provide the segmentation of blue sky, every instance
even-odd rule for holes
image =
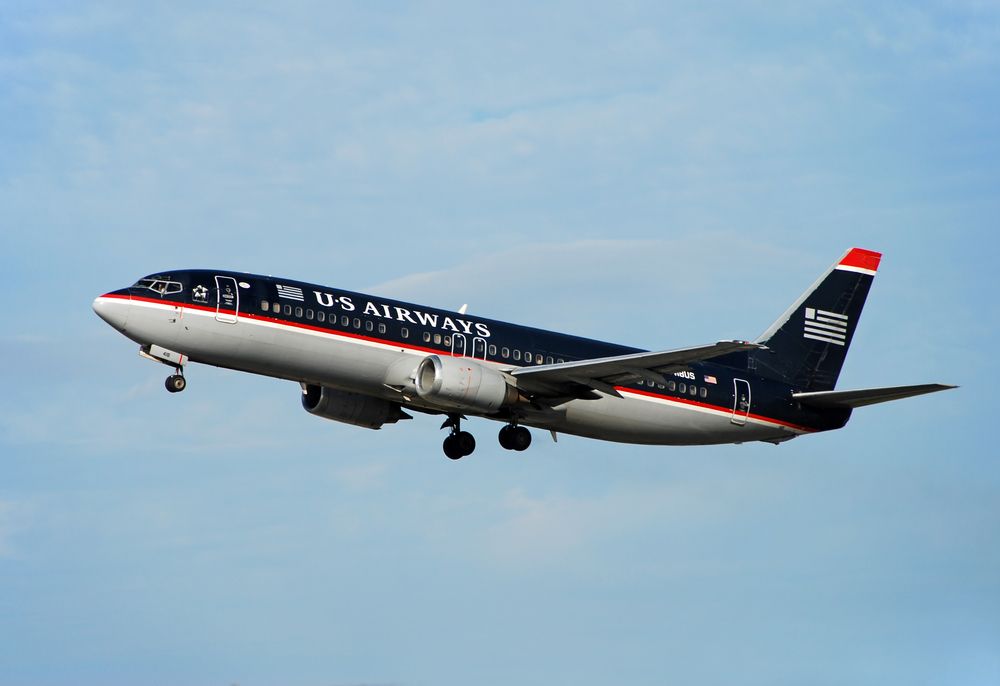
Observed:
[[[12,2],[0,8],[0,254],[5,303],[0,340],[6,389],[0,398],[0,684],[664,684],[994,684],[1000,682],[1000,473],[991,429],[995,396],[1000,197],[1000,12],[993,3],[667,3],[478,5],[426,3],[143,4]],[[209,368],[190,368],[188,391],[173,397],[162,389],[164,373],[91,313],[91,299],[149,272],[178,267],[216,267],[277,274],[421,302],[648,348],[668,348],[759,334],[833,260],[854,244],[886,253],[840,383],[841,388],[939,381],[962,384],[962,390],[859,410],[845,430],[776,446],[635,447],[537,435],[530,452],[514,455],[495,446],[493,422],[471,421],[481,448],[457,464],[441,457],[438,421],[425,417],[373,433],[302,413],[296,385]]]

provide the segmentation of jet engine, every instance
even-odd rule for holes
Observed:
[[[329,388],[316,385],[303,385],[302,407],[311,414],[325,418],[367,428],[378,429],[384,424],[389,424],[412,417],[403,412],[399,404],[378,398]]]
[[[519,393],[507,380],[503,374],[467,358],[431,355],[421,361],[416,370],[415,385],[417,393],[423,400],[453,409],[484,413],[491,413],[503,406],[512,405],[518,401]]]

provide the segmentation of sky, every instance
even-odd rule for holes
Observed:
[[[610,684],[1000,684],[1000,478],[990,399],[1000,375],[996,354],[1000,197],[1000,9],[992,2],[444,3],[6,2],[0,5],[0,278],[5,296],[0,336],[0,685],[307,685]],[[205,267],[271,274],[433,305],[654,350],[758,336],[824,270],[852,245],[885,252],[838,388],[943,382],[961,389],[857,410],[846,429],[774,445],[643,448],[542,433],[524,454],[500,450],[493,421],[469,420],[480,448],[458,463],[441,456],[439,421],[427,416],[372,432],[303,413],[294,383],[191,365],[184,394],[165,393],[166,368],[149,362],[90,311],[93,298],[158,270]]]

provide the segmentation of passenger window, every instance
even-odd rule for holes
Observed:
[[[495,357],[497,352],[497,348],[495,344],[490,344],[488,348],[488,355],[492,357]]]
[[[513,354],[513,359],[516,361],[520,361],[521,357],[521,353],[519,349],[514,349]]]
[[[401,327],[400,333],[402,338],[408,338],[409,333],[407,327]]]
[[[381,335],[386,333],[386,325],[383,323],[379,323],[378,327],[378,331]]]
[[[501,357],[505,359],[509,358],[510,353],[508,348],[506,347],[502,347],[501,350]]]
[[[685,382],[684,384],[683,382],[679,384],[678,389],[681,394],[687,393],[686,392],[687,388]]]
[[[557,362],[560,364],[562,364],[564,363],[564,359],[562,358],[557,358]]]
[[[306,310],[306,318],[311,321],[314,317],[314,312],[311,308]]]
[[[433,338],[434,342],[435,343],[433,344],[440,345],[442,341],[442,337],[441,334],[434,334]]]
[[[424,332],[422,338],[425,343],[429,343],[431,340],[431,334],[428,332]]]
[[[526,363],[530,364],[532,359],[532,354],[528,351],[524,351],[523,356]]]
[[[345,315],[344,315],[342,316],[341,317],[341,326],[345,328],[349,326],[349,317]]]
[[[303,308],[299,306],[298,305],[295,309],[295,316],[300,319],[303,315]]]
[[[698,392],[697,386],[691,385],[689,389],[689,392],[691,396],[696,396]]]
[[[547,358],[546,356],[546,364],[553,364],[554,362],[554,360],[552,356],[548,356]]]
[[[263,299],[260,303],[260,307],[262,311],[266,312],[269,311],[269,301]]]
[[[700,390],[700,396],[703,398],[707,398],[708,392],[707,393],[707,388],[703,387]]]
[[[284,314],[287,315],[291,315],[292,311],[292,309],[290,305],[285,304],[284,307]]]
[[[361,320],[358,318],[354,318],[353,322],[353,326],[356,330],[361,328]]]
[[[645,381],[641,379],[637,382],[638,385],[643,386],[645,385]]]
[[[443,344],[447,347],[451,347],[451,337],[449,336],[445,336],[443,340]]]
[[[374,330],[374,323],[370,320],[366,320],[365,323],[365,329],[370,332]]]
[[[676,389],[676,382],[670,379],[667,383],[667,390],[674,392]]]
[[[665,388],[666,387],[662,384],[657,384],[657,386],[660,390],[664,390]]]
[[[319,322],[325,322],[326,315],[324,311],[317,311],[316,315]]]

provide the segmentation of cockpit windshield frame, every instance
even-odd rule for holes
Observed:
[[[136,282],[132,287],[134,289],[146,289],[151,290],[161,295],[170,295],[182,292],[184,288],[182,283],[165,278],[153,277],[145,277]]]

